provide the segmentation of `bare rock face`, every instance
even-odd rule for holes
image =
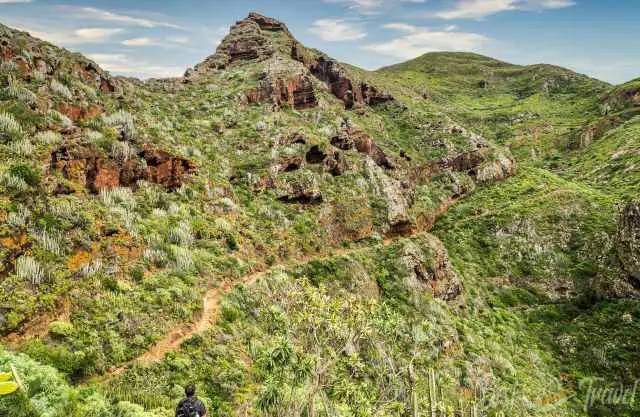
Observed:
[[[245,92],[246,102],[250,104],[258,103],[268,100],[279,106],[287,105],[297,110],[301,110],[317,106],[318,102],[315,92],[312,80],[306,75],[297,75],[288,79],[278,78],[273,79],[266,74],[258,87]]]
[[[165,151],[151,147],[147,147],[138,155],[145,160],[147,166],[144,179],[162,185],[167,188],[172,189],[176,189],[182,186],[186,175],[190,174],[196,171],[196,165],[191,161],[177,157]]]
[[[344,159],[341,153],[337,151],[326,153],[320,149],[316,144],[309,149],[305,155],[305,159],[308,164],[323,164],[324,170],[334,176],[339,176],[345,173],[346,168]]]
[[[505,179],[515,174],[516,168],[516,164],[513,158],[486,148],[482,148],[458,154],[454,156],[441,159],[435,172],[439,172],[443,170],[450,170],[456,172],[465,172],[478,183],[489,183]]]
[[[146,180],[156,183],[173,190],[181,186],[187,175],[195,171],[195,166],[192,162],[172,155],[162,150],[151,148],[145,148],[139,155],[139,159],[130,160],[120,163],[105,156],[100,152],[90,146],[63,146],[52,153],[50,165],[52,170],[59,171],[68,180],[81,184],[94,193],[119,187],[135,187],[138,180]]]
[[[640,201],[631,201],[624,209],[619,219],[618,232],[618,256],[625,272],[640,286]]]
[[[382,196],[386,204],[387,220],[389,227],[388,234],[395,235],[407,233],[412,229],[413,225],[410,218],[409,213],[410,202],[406,195],[401,183],[397,180],[387,175],[382,168],[371,159],[367,157],[365,166],[368,172],[369,180],[374,190],[375,195]]]
[[[433,296],[444,301],[452,301],[458,298],[462,292],[462,286],[461,282],[453,269],[446,249],[442,242],[434,236],[426,234],[424,238],[420,238],[420,242],[408,241],[401,250],[401,262],[410,272],[409,282],[413,286],[420,286],[430,291]]]
[[[304,162],[303,158],[299,156],[287,158],[279,161],[272,167],[273,173],[288,172],[295,171],[299,169],[303,166]]]
[[[357,126],[347,120],[342,120],[338,134],[331,138],[331,144],[336,147],[342,150],[349,150],[354,148],[359,152],[369,155],[375,162],[379,166],[389,169],[394,169],[395,165],[377,145],[373,139],[365,133]]]
[[[359,81],[352,81],[346,72],[337,61],[321,56],[314,58],[308,58],[306,54],[303,46],[294,40],[291,49],[291,57],[299,62],[303,63],[315,77],[322,81],[326,84],[333,95],[343,101],[346,109],[350,109],[356,106],[360,106],[369,105],[373,106],[395,100],[392,96],[382,92],[365,82]]]
[[[186,78],[190,78],[196,74],[212,69],[223,69],[231,63],[238,61],[251,60],[262,60],[268,58],[273,55],[274,51],[273,46],[268,37],[263,34],[259,23],[252,19],[246,19],[237,22],[231,29],[229,33],[218,47],[215,54],[211,55],[207,59],[185,75]]]
[[[275,19],[265,16],[255,12],[250,12],[246,20],[252,21],[258,24],[258,25],[262,30],[278,32],[280,31],[289,33],[287,26],[283,23]]]

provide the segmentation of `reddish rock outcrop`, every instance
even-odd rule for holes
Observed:
[[[486,148],[461,153],[451,157],[441,159],[438,165],[432,167],[432,174],[436,174],[446,169],[458,172],[464,172],[474,179],[476,183],[489,183],[507,178],[514,175],[516,170],[516,163],[513,158],[500,153],[493,154]]]
[[[287,80],[280,78],[272,80],[266,74],[257,88],[251,89],[245,92],[243,100],[247,104],[254,104],[269,100],[278,106],[282,106],[286,104],[297,110],[301,110],[317,106],[318,103],[312,80],[307,75],[298,75]]]
[[[276,95],[278,98],[279,104],[285,102],[295,109],[298,110],[314,107],[317,105],[317,100],[311,79],[308,76],[300,75],[290,79],[285,84],[284,80],[278,79],[276,82]]]
[[[160,184],[169,189],[178,189],[185,180],[186,175],[195,171],[195,167],[192,162],[172,155],[159,149],[147,148],[140,153],[140,159],[127,161],[121,164],[106,157],[98,151],[90,146],[63,146],[52,153],[50,166],[52,170],[59,171],[68,180],[82,184],[93,193],[118,187],[135,187],[138,180],[146,180]]]
[[[163,150],[147,147],[139,154],[146,162],[146,179],[164,186],[171,189],[178,189],[183,183],[186,175],[195,172],[196,168],[195,164],[191,161],[174,156]]]
[[[77,106],[63,102],[59,104],[57,108],[59,112],[65,115],[71,119],[75,121],[85,121],[93,119],[104,111],[101,106],[95,105],[91,105],[87,108]]]
[[[349,150],[354,148],[359,152],[369,155],[375,162],[379,166],[389,169],[394,169],[395,165],[377,145],[374,140],[354,124],[344,120],[341,125],[339,134],[331,138],[331,144],[336,147],[342,150]]]
[[[466,172],[472,176],[476,176],[476,168],[486,160],[482,152],[478,150],[461,153],[453,157],[440,159],[439,165],[441,169],[450,169],[457,172]]]
[[[394,100],[393,96],[381,92],[374,87],[365,82],[359,81],[352,81],[348,76],[346,72],[337,61],[329,59],[323,56],[315,58],[309,58],[306,54],[303,46],[293,40],[291,50],[291,57],[296,60],[304,64],[315,77],[326,83],[332,94],[343,101],[345,108],[350,109],[356,106],[370,105],[373,106]]]

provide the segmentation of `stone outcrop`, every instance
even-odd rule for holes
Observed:
[[[298,75],[287,79],[279,78],[272,79],[266,74],[257,87],[244,93],[246,104],[260,103],[268,100],[279,106],[288,105],[292,108],[299,110],[305,109],[317,106],[318,102],[313,83],[310,77],[306,75]]]
[[[146,169],[144,179],[162,185],[167,188],[174,189],[181,187],[187,175],[194,173],[197,170],[195,164],[189,160],[177,157],[165,151],[155,148],[147,147],[142,150],[139,155],[146,163]]]
[[[205,73],[209,70],[214,69],[222,69],[237,61],[256,60],[262,60],[268,58],[273,55],[274,49],[269,39],[262,31],[259,20],[255,14],[252,20],[251,15],[247,19],[239,21],[230,29],[230,33],[226,36],[218,47],[215,53],[207,58],[202,63],[195,66],[193,70],[187,70],[184,77],[188,80],[198,73]],[[265,19],[263,24],[271,29],[276,27],[272,24],[267,24]]]
[[[77,106],[63,102],[57,105],[57,110],[74,121],[87,121],[93,119],[105,111],[103,108],[97,105],[81,106]]]
[[[345,108],[350,109],[357,106],[369,105],[373,106],[395,100],[392,96],[382,92],[365,82],[352,80],[337,61],[321,56],[314,58],[308,58],[303,46],[294,40],[292,43],[291,56],[294,59],[304,64],[314,76],[325,83],[332,94],[344,102]]]
[[[283,23],[273,18],[265,16],[255,12],[250,12],[246,20],[254,21],[262,30],[278,32],[282,31],[283,32],[289,33],[287,26]]]
[[[303,158],[298,156],[287,158],[279,161],[271,167],[274,173],[287,172],[295,171],[301,168],[304,162]]]
[[[182,185],[187,175],[195,171],[195,166],[192,162],[172,155],[164,151],[148,147],[139,153],[138,158],[119,163],[112,159],[106,157],[91,146],[63,146],[52,153],[50,165],[52,170],[60,172],[66,179],[83,185],[92,192],[98,192],[119,187],[135,187],[139,180],[145,180],[159,184],[169,189],[175,190]]]
[[[392,235],[404,234],[412,230],[413,225],[409,216],[410,202],[406,195],[401,183],[396,179],[387,175],[384,170],[380,167],[371,159],[367,158],[365,164],[369,178],[369,182],[373,188],[374,194],[383,198],[386,205],[388,227],[387,234]]]
[[[395,165],[377,145],[374,140],[360,129],[359,127],[345,119],[341,123],[338,134],[331,138],[331,144],[336,147],[342,150],[346,150],[355,149],[359,152],[369,155],[375,162],[379,166],[389,169],[394,169]]]
[[[305,155],[305,159],[308,164],[323,164],[324,170],[334,176],[340,176],[345,172],[346,168],[344,159],[341,153],[337,151],[326,153],[320,149],[316,144],[309,149]]]
[[[516,170],[516,164],[513,158],[502,154],[487,148],[480,148],[468,152],[464,152],[450,157],[442,158],[437,167],[434,167],[433,173],[435,174],[445,170],[450,170],[456,172],[465,172],[478,183],[488,183],[504,179],[514,175]]]
[[[637,287],[640,287],[640,201],[631,201],[623,210],[620,216],[618,228],[618,256],[625,272],[630,276]]]
[[[421,238],[419,244],[409,241],[401,250],[401,263],[410,271],[409,280],[411,286],[420,286],[429,290],[434,297],[446,301],[452,301],[458,298],[462,291],[462,285],[460,280],[453,269],[446,249],[442,242],[434,236],[427,235],[423,238]]]

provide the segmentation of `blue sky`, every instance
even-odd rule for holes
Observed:
[[[369,69],[400,62],[431,51],[446,50],[472,51],[519,64],[547,63],[560,65],[612,83],[620,83],[640,76],[640,0],[280,0],[84,0],[0,0],[0,22],[32,33],[51,42],[85,54],[113,73],[147,78],[179,75],[211,54],[232,23],[255,11],[277,18],[287,23],[293,34],[306,45],[317,48],[340,60]]]

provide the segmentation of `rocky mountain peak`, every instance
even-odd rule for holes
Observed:
[[[228,35],[222,40],[215,53],[185,73],[184,82],[192,82],[218,71],[227,70],[257,63],[263,63],[262,73],[257,77],[261,80],[256,87],[247,92],[245,102],[252,103],[271,99],[276,105],[288,104],[297,109],[314,107],[318,104],[317,91],[323,89],[342,101],[346,109],[359,108],[368,105],[374,106],[395,100],[394,97],[368,82],[361,80],[337,61],[314,50],[308,49],[295,39],[285,24],[275,19],[252,12],[245,19],[238,21],[231,27]]]
[[[250,12],[245,21],[251,21],[257,23],[261,30],[273,31],[276,32],[281,31],[289,33],[287,26],[282,22],[270,17],[264,16],[256,12]]]

